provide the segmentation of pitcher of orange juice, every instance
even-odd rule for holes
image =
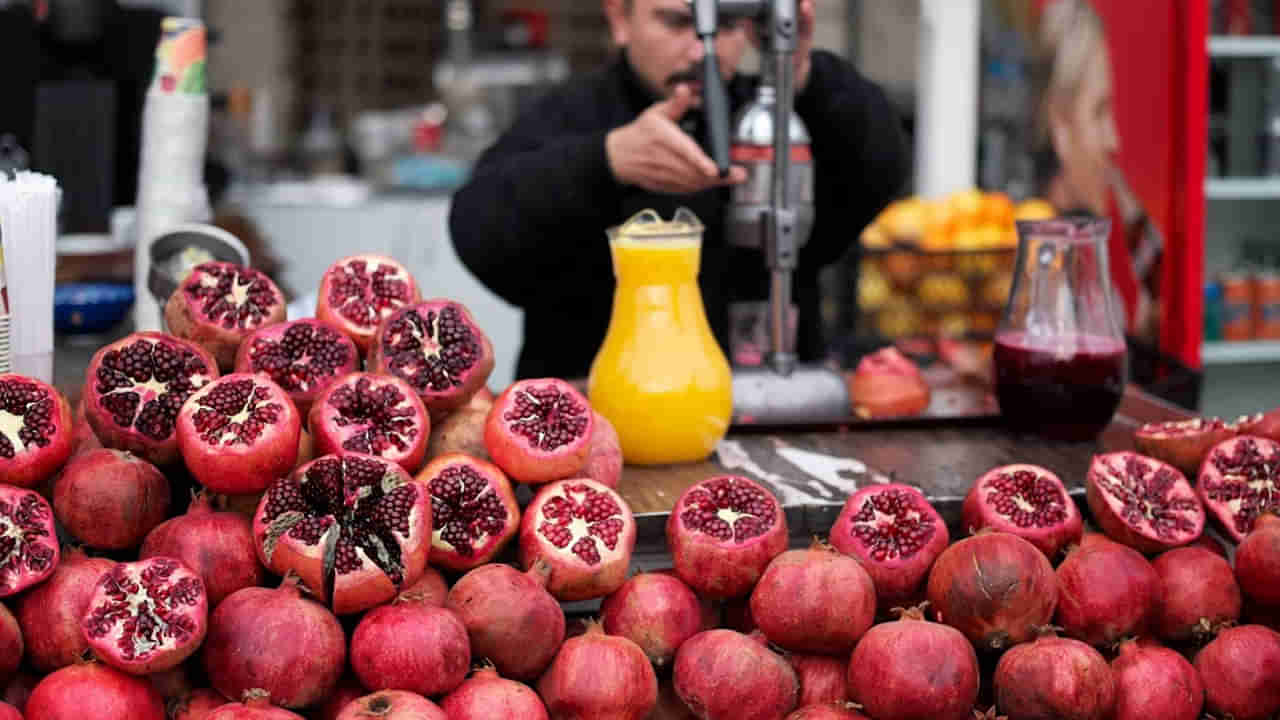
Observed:
[[[618,433],[625,462],[632,464],[664,464],[705,460],[728,430],[732,409],[732,378],[728,361],[710,329],[697,280],[704,226],[692,212],[681,207],[671,221],[663,221],[654,210],[641,211],[621,226],[608,230],[616,287],[610,324],[590,371],[588,393],[592,406],[611,421]]]

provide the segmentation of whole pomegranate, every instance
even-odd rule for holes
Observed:
[[[215,608],[225,597],[242,588],[261,585],[264,571],[258,562],[251,521],[242,514],[233,512],[214,512],[209,493],[198,493],[193,499],[186,514],[165,521],[151,531],[144,540],[139,553],[140,560],[162,555],[177,558],[199,575],[204,582],[210,608]]]
[[[461,453],[483,460],[490,459],[484,440],[485,427],[489,411],[467,407],[452,412],[439,422],[433,422],[427,448],[427,458],[435,458],[450,453]]]
[[[258,270],[225,262],[212,261],[195,266],[180,285],[170,296],[164,308],[165,323],[172,334],[201,346],[213,356],[223,372],[233,369],[239,346],[244,339],[260,328],[283,322],[287,313],[283,294],[271,279]]]
[[[314,434],[316,453],[320,455],[347,452],[370,454],[399,465],[412,474],[420,469],[425,458],[431,424],[426,408],[419,397],[407,383],[393,376],[364,373],[353,373],[334,381],[317,399],[310,412],[308,424]]]
[[[1240,588],[1251,601],[1263,607],[1280,609],[1280,516],[1270,513],[1258,517],[1253,529],[1239,546],[1235,555],[1236,573]]]
[[[241,702],[226,703],[214,709],[210,714],[206,716],[206,720],[304,720],[301,716],[287,710],[273,706],[270,702],[270,694],[261,689],[252,689],[243,694]]]
[[[1068,494],[1061,480],[1053,473],[1036,465],[1018,464],[995,468],[982,476],[974,484],[965,499],[962,510],[964,527],[972,531],[988,528],[1017,535],[1036,545],[1052,562],[1070,544],[1080,542],[1083,532],[1083,520],[1079,510]]]
[[[227,697],[241,697],[246,690],[261,688],[268,692],[273,703],[290,709],[312,705],[329,695],[335,688],[346,662],[346,637],[336,617],[321,605],[301,596],[296,576],[289,575],[277,589],[252,587],[239,590],[227,597],[212,613],[202,655],[203,664],[213,687]]]
[[[0,483],[0,598],[12,596],[40,583],[54,573],[61,556],[54,520],[54,512],[45,499],[33,491]]]
[[[347,706],[336,716],[336,720],[364,720],[368,718],[379,718],[383,720],[453,720],[439,706],[427,699],[412,692],[396,690],[385,690],[358,698]],[[505,717],[525,717],[518,715],[510,715]],[[495,718],[504,716],[496,715]]]
[[[73,450],[73,425],[70,406],[61,393],[44,382],[20,375],[4,373],[0,375],[0,453],[0,481],[17,487],[30,488],[42,483],[67,462]]]
[[[427,489],[408,475],[400,466],[372,456],[346,453],[322,456],[272,484],[262,498],[254,518],[254,532],[259,559],[269,571],[279,574],[294,571],[308,588],[340,614],[357,613],[390,600],[420,577],[426,565],[432,529],[431,508]]]
[[[626,637],[638,645],[654,665],[661,667],[672,661],[680,645],[686,640],[704,629],[703,611],[700,601],[694,591],[672,574],[641,573],[628,580],[617,590],[603,600],[600,611],[602,625],[607,634]]]
[[[487,720],[493,718],[518,718],[522,720],[548,720],[548,715],[542,701],[536,693],[523,684],[502,678],[491,665],[480,669],[442,700],[441,707],[449,720]]]
[[[72,456],[77,455],[83,452],[103,447],[101,442],[89,424],[85,414],[85,402],[82,396],[73,409],[72,422]]]
[[[858,643],[849,661],[847,678],[850,697],[878,720],[908,720],[918,718],[934,718],[938,720],[967,720],[978,697],[979,671],[976,654],[964,635],[952,627],[926,621],[922,608],[900,610],[900,620],[872,627]]]
[[[166,720],[164,701],[147,681],[101,664],[91,662],[67,666],[48,675],[33,689],[23,712],[27,720],[118,720],[125,718],[132,720]]]
[[[352,636],[350,647],[350,663],[355,674],[364,687],[376,690],[406,690],[426,696],[435,696],[450,692],[464,680],[470,667],[471,651],[467,629],[457,614],[447,609],[402,598],[390,604],[374,608],[361,619]]]
[[[1086,478],[1088,504],[1098,524],[1109,537],[1144,553],[1156,553],[1192,542],[1202,534],[1205,520],[1204,508],[1195,492],[1176,468],[1160,461],[1130,452],[1119,452],[1094,456]]]
[[[18,621],[8,608],[0,603],[0,682],[5,682],[18,668],[23,658],[24,650],[23,633]]]
[[[917,488],[899,484],[865,486],[849,497],[830,532],[830,542],[839,551],[851,556],[865,567],[874,582],[879,608],[884,611],[908,601],[918,594],[936,558],[948,545],[950,538],[945,522]]]
[[[541,558],[553,568],[547,586],[548,591],[560,601],[575,601],[602,597],[618,589],[625,581],[636,539],[636,523],[630,507],[615,491],[589,479],[575,479],[550,483],[540,489],[522,516],[518,550],[522,566],[528,570]]]
[[[771,561],[788,547],[787,521],[780,504],[770,492],[746,477],[725,475],[711,477],[688,488],[677,501],[668,518],[666,529],[667,544],[672,554],[675,572],[685,583],[699,592],[715,598],[734,598],[748,594]]]
[[[798,684],[795,672],[786,660],[766,647],[763,635],[750,637],[731,630],[716,629],[702,632],[686,641],[677,653],[673,669],[675,691],[697,717],[703,720],[778,720],[797,707]]]
[[[22,714],[18,710],[17,708],[4,702],[0,702],[0,720],[23,720]]]
[[[616,488],[620,481],[624,462],[620,445],[620,439],[612,423],[604,416],[597,412],[593,411],[594,428],[591,437],[587,458],[581,474],[611,488]]]
[[[847,381],[854,414],[860,417],[877,418],[910,416],[919,414],[928,407],[930,400],[930,388],[915,364],[894,347],[890,346],[862,358]]]
[[[494,351],[491,343],[465,305],[451,300],[437,298],[401,308],[393,312],[380,326],[371,346],[368,366],[371,371],[393,375],[405,380],[419,395],[432,413],[446,412],[464,406],[477,391],[484,386],[494,366]]]
[[[348,336],[333,326],[315,319],[307,318],[263,327],[246,337],[239,347],[234,366],[235,373],[259,373],[267,376],[287,393],[302,418],[306,417],[316,397],[338,379],[359,369],[360,363],[359,350]]]
[[[421,577],[414,583],[405,589],[401,594],[407,597],[415,598],[420,602],[436,606],[443,606],[450,589],[443,575],[436,569],[428,566]]]
[[[487,416],[484,440],[490,456],[509,476],[521,483],[538,484],[571,477],[580,473],[586,461],[594,428],[594,414],[586,398],[565,381],[551,378],[518,381],[510,386],[498,397]]]
[[[1095,646],[1110,646],[1124,637],[1146,632],[1162,593],[1161,578],[1149,562],[1137,551],[1115,542],[1101,541],[1071,551],[1057,570],[1058,600],[1056,619],[1066,634]]]
[[[323,275],[317,298],[316,316],[320,320],[331,324],[350,336],[363,353],[367,353],[380,324],[398,308],[418,302],[420,297],[416,282],[407,269],[394,259],[377,255],[360,255],[342,258],[329,267]]]
[[[796,673],[799,687],[798,707],[803,708],[808,705],[842,703],[849,698],[847,683],[848,661],[841,657],[792,653],[788,659]]]
[[[1112,720],[1146,720],[1151,717],[1165,720],[1198,720],[1204,701],[1204,688],[1195,668],[1179,653],[1164,647],[1131,641],[1126,641],[1120,646],[1119,655],[1111,663],[1116,689],[1116,703]]]
[[[785,720],[869,720],[866,715],[859,712],[856,704],[844,702],[827,703],[804,705],[787,716]]]
[[[55,484],[53,495],[53,508],[59,522],[75,537],[89,547],[108,550],[137,549],[148,533],[167,518],[171,501],[169,481],[154,465],[133,454],[116,450],[102,449],[80,454],[69,463]]]
[[[873,623],[876,609],[876,593],[872,578],[857,560],[844,555],[825,543],[815,542],[809,549],[785,551],[772,560],[751,593],[751,610],[758,627],[772,643],[791,651],[830,654],[848,653]]]
[[[1116,685],[1111,669],[1098,651],[1079,640],[1058,637],[1047,630],[1035,641],[1013,647],[1002,656],[996,668],[993,681],[999,710],[1013,720],[1109,720],[1116,702]]]
[[[1151,563],[1160,580],[1160,592],[1153,607],[1152,629],[1161,638],[1170,642],[1181,643],[1211,635],[1239,620],[1242,608],[1241,590],[1227,560],[1201,547],[1183,547],[1162,554]]]
[[[1229,716],[1237,720],[1267,720],[1280,711],[1280,683],[1276,680],[1280,675],[1280,633],[1259,625],[1243,625],[1222,631],[1217,637],[1196,654],[1194,663],[1205,689],[1205,710],[1218,717]]]
[[[597,623],[589,622],[584,634],[567,640],[537,685],[538,692],[552,718],[609,718],[615,720],[642,720],[657,704],[657,678],[651,665],[638,645],[626,638],[606,635]],[[583,678],[592,678],[592,682],[584,682]]]
[[[65,552],[52,575],[44,582],[18,597],[15,607],[17,619],[25,634],[27,659],[33,668],[44,673],[72,664],[89,649],[80,628],[80,622],[99,577],[114,566],[114,562],[104,558],[90,558],[80,548],[72,548]]]
[[[564,641],[566,628],[564,611],[545,588],[552,569],[545,561],[539,561],[524,574],[507,565],[491,564],[478,567],[461,577],[449,592],[444,605],[458,615],[467,629],[473,657],[489,659],[503,676],[524,681],[534,681],[553,660]]]
[[[81,625],[88,646],[100,660],[118,669],[134,674],[146,674],[170,669],[187,659],[198,649],[206,636],[208,616],[207,596],[200,576],[174,558],[159,556],[146,560],[116,564],[100,577],[86,606]]]
[[[1175,421],[1149,423],[1139,427],[1134,436],[1135,446],[1139,453],[1172,465],[1189,478],[1194,478],[1198,472],[1205,456],[1212,447],[1238,434],[1238,426],[1224,422],[1221,418],[1212,417]]]
[[[214,710],[228,704],[228,700],[217,691],[207,688],[198,688],[183,696],[175,699],[168,703],[167,708],[171,720],[206,720]]]
[[[464,572],[489,562],[505,548],[515,535],[519,526],[520,513],[511,484],[503,472],[493,464],[461,454],[449,454],[436,458],[416,476],[416,480],[429,489],[433,518],[432,544],[429,559],[431,564],[457,572]]]
[[[1262,513],[1280,511],[1280,442],[1249,435],[1242,435],[1214,446],[1206,457],[1200,472],[1198,488],[1200,498],[1222,527],[1237,543],[1242,542]]]

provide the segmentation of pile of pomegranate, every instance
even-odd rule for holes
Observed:
[[[60,391],[32,378],[0,374],[0,720],[566,719],[886,720],[1215,718],[1275,720],[1280,701],[1280,410],[1230,423],[1208,419],[1143,427],[1134,440],[1140,451],[1097,455],[1082,483],[1087,516],[1056,474],[1029,463],[999,467],[976,479],[952,528],[918,489],[898,483],[865,487],[849,497],[826,538],[794,547],[782,505],[768,489],[746,477],[717,474],[687,488],[666,518],[671,569],[631,573],[638,521],[617,489],[623,463],[614,429],[569,382],[553,378],[520,380],[495,395],[487,388],[494,348],[465,306],[447,299],[423,299],[409,271],[390,258],[356,255],[333,264],[322,280],[316,317],[285,322],[283,294],[258,271],[224,263],[201,264],[175,290],[164,313],[170,333],[135,333],[96,352],[74,411]],[[599,616],[583,620],[564,606],[598,601]],[[531,501],[516,502],[520,485],[531,487]]]

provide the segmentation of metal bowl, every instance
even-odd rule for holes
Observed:
[[[148,287],[159,305],[163,307],[172,293],[177,289],[180,279],[168,273],[165,269],[166,264],[176,255],[192,247],[205,250],[216,260],[245,266],[249,265],[250,257],[248,250],[240,240],[230,233],[215,226],[203,224],[187,224],[178,226],[156,238],[150,248],[150,268],[148,278]]]

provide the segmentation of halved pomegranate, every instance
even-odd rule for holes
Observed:
[[[1047,469],[1035,465],[1017,464],[995,468],[978,479],[966,497],[962,510],[964,526],[972,532],[988,527],[1020,536],[1032,543],[1053,561],[1068,544],[1080,542],[1083,532],[1083,523],[1080,511],[1069,496],[1061,480]]]
[[[919,592],[936,558],[949,545],[949,533],[944,521],[917,488],[899,484],[870,485],[857,491],[848,499],[830,532],[830,543],[839,551],[854,558],[866,569],[873,579],[879,608],[883,611],[912,600]]]
[[[748,594],[772,559],[787,549],[789,538],[786,518],[781,506],[770,492],[747,477],[725,475],[712,477],[688,488],[677,501],[668,518],[666,529],[668,547],[672,553],[674,569],[679,578],[699,592],[718,598],[733,598]]]
[[[376,457],[351,453],[322,456],[271,485],[263,496],[253,522],[260,561],[271,571],[279,575],[292,571],[339,614],[356,613],[388,601],[419,578],[426,566],[431,534],[431,508],[427,490],[399,466]]]
[[[257,329],[285,321],[286,306],[283,294],[271,279],[258,270],[229,263],[216,261],[198,264],[169,298],[165,307],[165,323],[175,336],[194,342],[207,350],[216,360],[220,369],[225,372],[234,368],[237,350],[244,339]]]
[[[33,487],[45,481],[66,462],[72,453],[73,427],[70,406],[60,392],[39,380],[15,374],[0,374],[0,482],[26,488]]]
[[[306,416],[316,396],[339,378],[360,368],[360,353],[350,337],[329,324],[309,318],[264,327],[249,335],[240,345],[235,362],[235,373],[264,373],[286,391],[302,417]]]
[[[1098,524],[1110,538],[1146,553],[1157,553],[1195,541],[1203,531],[1205,520],[1204,507],[1182,474],[1172,466],[1149,457],[1130,452],[1117,452],[1094,456],[1086,477],[1087,502]]]
[[[410,473],[416,472],[424,461],[431,425],[426,408],[417,394],[405,381],[393,376],[368,373],[351,373],[333,383],[318,397],[309,414],[308,425],[314,435],[315,451],[318,455],[351,452],[373,455],[398,464]]]
[[[0,483],[0,598],[11,596],[43,581],[55,571],[62,555],[55,530],[54,513],[48,502],[36,492]]]
[[[83,390],[86,419],[104,447],[131,452],[157,465],[167,465],[179,459],[176,426],[178,411],[190,395],[220,375],[213,357],[199,346],[171,336],[153,332],[133,333],[118,342],[100,348],[90,361]]]
[[[382,321],[400,307],[419,302],[420,296],[416,283],[407,269],[396,260],[378,255],[359,255],[340,259],[327,269],[322,279],[317,300],[316,314],[318,318],[339,328],[351,338],[363,353],[367,352]]]
[[[521,522],[518,557],[527,571],[541,558],[552,567],[547,590],[560,601],[574,601],[602,597],[618,589],[625,581],[636,539],[636,523],[630,507],[615,491],[590,479],[572,479],[552,483],[541,488],[526,510]]]
[[[518,482],[536,484],[572,477],[582,470],[588,455],[594,427],[593,411],[585,397],[565,381],[551,378],[518,381],[506,389],[495,402],[487,417],[484,440],[493,461]]]
[[[394,311],[379,327],[370,350],[369,367],[372,371],[394,375],[407,381],[422,398],[425,405],[433,412],[447,411],[463,406],[486,382],[495,364],[492,344],[463,304],[448,299],[432,299]]]
[[[1209,450],[1215,445],[1236,435],[1238,428],[1216,417],[1144,424],[1135,432],[1134,441],[1138,452],[1174,466],[1189,478],[1194,478]]]
[[[851,399],[853,412],[860,417],[877,418],[909,416],[921,413],[928,407],[930,400],[930,389],[916,365],[896,348],[889,346],[861,359],[856,369],[848,378],[848,387]]]
[[[1237,428],[1240,435],[1252,435],[1280,442],[1280,407],[1270,411],[1241,417],[1233,423]]]
[[[1228,534],[1237,542],[1241,542],[1252,529],[1257,519],[1262,513],[1280,511],[1280,443],[1260,437],[1243,435],[1219,444],[1210,451],[1201,469],[1198,487],[1200,497]]]
[[[520,513],[510,482],[496,465],[461,454],[448,454],[435,459],[415,477],[430,491],[433,520],[432,544],[429,559],[430,564],[463,573],[490,561],[505,547],[515,534],[519,525]]]
[[[172,669],[191,656],[201,645],[207,632],[208,610],[206,591],[199,575],[174,558],[159,556],[147,560],[116,564],[99,579],[87,605],[81,625],[88,646],[100,660],[120,670],[138,675]]]

